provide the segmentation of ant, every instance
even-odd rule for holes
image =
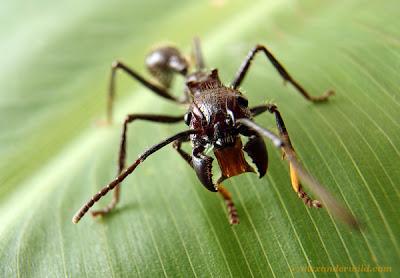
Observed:
[[[230,86],[224,85],[219,78],[217,69],[206,70],[199,40],[195,37],[193,44],[194,72],[189,72],[189,62],[178,49],[172,46],[162,46],[151,51],[146,58],[146,65],[150,73],[159,83],[154,83],[144,78],[122,62],[117,61],[112,64],[107,107],[107,122],[112,123],[113,102],[115,93],[115,76],[118,69],[123,71],[153,92],[163,98],[188,107],[187,113],[179,116],[147,114],[128,114],[124,121],[119,154],[119,169],[117,177],[91,198],[73,217],[73,223],[77,223],[98,200],[114,189],[114,195],[110,204],[100,210],[92,211],[93,217],[108,214],[118,203],[120,195],[120,183],[129,175],[148,157],[171,142],[173,147],[195,172],[201,183],[210,191],[220,193],[225,201],[228,209],[228,217],[231,224],[239,224],[239,218],[230,193],[222,184],[225,179],[247,172],[256,172],[252,166],[246,161],[243,151],[247,153],[256,167],[260,179],[266,174],[268,163],[268,154],[263,137],[270,139],[277,148],[282,150],[283,156],[289,163],[290,178],[293,189],[308,207],[321,208],[323,204],[332,214],[352,227],[358,228],[358,221],[348,210],[341,206],[323,186],[303,168],[297,158],[282,117],[276,105],[270,103],[249,108],[247,99],[238,89],[245,77],[256,54],[263,52],[286,83],[291,83],[306,100],[313,102],[323,102],[333,95],[334,91],[328,91],[319,97],[311,96],[286,70],[282,65],[264,45],[257,45],[251,50],[240,67]],[[184,122],[190,129],[167,138],[143,152],[135,162],[126,168],[125,166],[127,131],[128,125],[137,120],[170,124]],[[254,123],[253,118],[265,112],[272,113],[275,117],[279,135]],[[174,75],[184,76],[185,84],[183,97],[177,98],[169,92]],[[221,176],[215,183],[212,178],[212,164],[213,158],[205,154],[206,149],[212,147],[221,171]],[[303,189],[300,180],[306,184],[321,201],[312,199]],[[192,146],[191,154],[181,149],[181,144],[190,141]],[[241,136],[248,137],[247,143],[243,146]]]

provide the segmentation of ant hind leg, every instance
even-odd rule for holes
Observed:
[[[185,98],[181,99],[174,96],[169,92],[173,74],[180,74],[184,76],[187,74],[188,66],[189,66],[187,60],[181,54],[179,50],[171,46],[164,46],[155,49],[148,54],[146,58],[146,65],[149,72],[161,85],[157,84],[148,80],[121,61],[114,61],[112,64],[108,91],[107,110],[107,119],[108,123],[112,122],[113,104],[115,96],[115,92],[116,74],[117,70],[121,70],[136,80],[145,87],[162,98],[178,103],[186,103],[187,99]]]

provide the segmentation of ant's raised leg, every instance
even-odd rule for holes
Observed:
[[[122,173],[125,168],[126,152],[126,137],[128,124],[131,123],[135,120],[142,120],[160,123],[177,123],[183,120],[183,116],[174,116],[160,115],[138,114],[131,114],[126,117],[124,124],[121,139],[119,155],[119,168],[118,175]],[[120,192],[120,185],[116,185],[114,192],[113,198],[110,204],[104,208],[100,210],[93,211],[91,215],[95,216],[107,214],[109,212],[115,207],[119,200]]]
[[[226,204],[228,212],[228,216],[230,224],[235,225],[235,224],[239,224],[239,218],[235,206],[231,197],[231,195],[227,189],[222,185],[222,178],[220,178],[217,183],[217,188],[219,193],[220,193],[224,200]],[[186,138],[182,138],[178,140],[177,140],[173,143],[173,147],[177,150],[181,157],[194,169],[192,162],[192,156],[188,153],[181,149],[181,146],[182,142],[186,142],[190,139],[188,137]],[[215,187],[213,184],[213,188]]]
[[[231,85],[235,89],[239,87],[248,71],[251,64],[251,62],[256,54],[261,51],[264,52],[267,57],[272,64],[284,80],[292,84],[298,91],[300,93],[308,100],[314,102],[319,102],[327,100],[330,96],[335,93],[331,90],[327,91],[326,93],[320,96],[311,96],[297,81],[293,79],[283,66],[273,55],[267,48],[261,45],[257,45],[251,50],[239,69]]]
[[[260,135],[270,139],[277,148],[282,148],[285,154],[285,158],[289,161],[296,174],[302,181],[308,185],[311,190],[322,202],[322,203],[332,215],[345,223],[355,229],[360,229],[361,225],[351,212],[344,207],[333,197],[329,191],[316,180],[313,176],[308,173],[298,160],[293,149],[289,143],[276,135],[269,130],[260,126],[249,119],[245,118],[236,120],[237,124],[243,125],[255,131]]]
[[[283,120],[276,106],[272,104],[265,104],[267,105],[262,105],[251,108],[252,116],[256,116],[266,111],[274,114],[276,119],[276,124],[278,128],[280,137],[283,141],[287,143],[288,148],[292,150],[295,156],[295,151],[291,143],[289,135],[286,128]],[[308,207],[313,207],[320,208],[321,204],[318,200],[314,200],[308,196],[307,192],[304,192],[303,188],[300,183],[298,176],[291,162],[289,162],[291,182],[293,189]],[[286,152],[282,149],[284,157]]]

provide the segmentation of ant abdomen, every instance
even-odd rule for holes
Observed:
[[[170,88],[174,73],[186,75],[188,68],[188,62],[178,49],[172,46],[163,46],[155,49],[150,52],[146,57],[145,61],[147,68],[152,75],[166,88]]]

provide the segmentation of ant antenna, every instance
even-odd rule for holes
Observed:
[[[200,40],[198,37],[194,37],[193,40],[193,54],[195,61],[196,70],[198,71],[202,71],[205,67],[204,61],[201,49]]]

